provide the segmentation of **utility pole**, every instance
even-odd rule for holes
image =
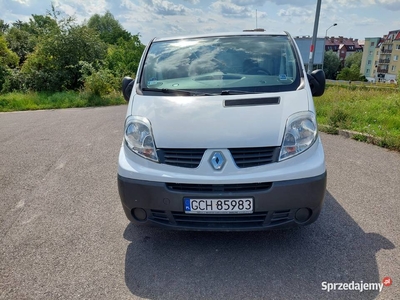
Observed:
[[[317,37],[318,27],[320,13],[321,5],[321,0],[317,0],[317,4],[315,17],[313,34],[312,39],[312,43],[310,47],[310,51],[308,67],[308,73],[310,74],[313,70],[314,57],[316,41]]]

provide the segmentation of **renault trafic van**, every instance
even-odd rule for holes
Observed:
[[[123,82],[123,93],[128,105],[124,128],[124,135],[118,162],[118,185],[122,206],[128,219],[137,224],[150,224],[174,229],[197,230],[258,230],[306,225],[315,221],[320,213],[326,188],[326,171],[323,147],[318,134],[313,97],[322,95],[325,87],[325,76],[321,69],[307,75],[296,43],[288,33],[270,34],[263,32],[242,32],[225,34],[214,34],[169,38],[154,38],[143,52],[136,79],[125,78]]]

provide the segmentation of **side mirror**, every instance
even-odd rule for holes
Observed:
[[[314,70],[311,74],[307,74],[308,79],[310,86],[312,94],[312,95],[316,97],[321,96],[324,94],[326,80],[325,79],[325,73],[320,69],[318,70]]]
[[[122,92],[125,100],[128,102],[130,98],[131,93],[133,88],[134,83],[134,79],[133,79],[130,77],[124,77],[122,81]]]

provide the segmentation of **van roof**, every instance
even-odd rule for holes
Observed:
[[[246,31],[242,32],[232,32],[212,33],[208,33],[192,35],[175,36],[158,38],[158,37],[154,38],[153,42],[154,41],[163,41],[174,40],[183,39],[194,38],[213,37],[217,37],[238,36],[285,36],[290,35],[286,32],[272,33],[271,32],[249,31]]]

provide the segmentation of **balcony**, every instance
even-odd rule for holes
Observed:
[[[379,64],[389,64],[390,63],[390,59],[379,59]]]
[[[389,50],[384,50],[380,53],[389,54],[387,53],[392,53],[392,49],[387,49]]]
[[[384,74],[388,73],[388,69],[386,69],[378,68],[377,72],[380,73],[386,73]]]

